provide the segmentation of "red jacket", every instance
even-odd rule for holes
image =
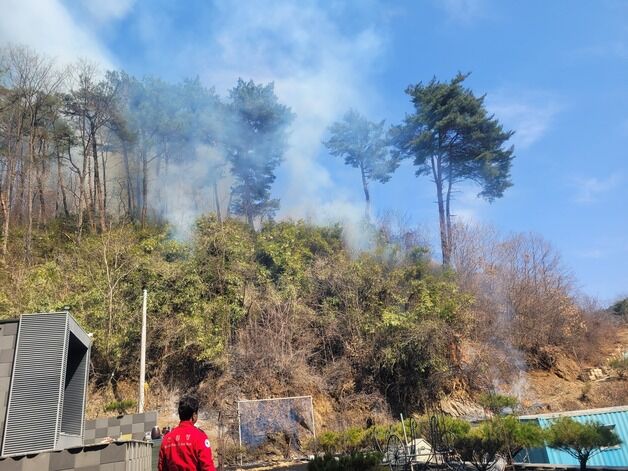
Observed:
[[[181,421],[180,424],[164,436],[160,447],[158,471],[215,471],[210,443],[205,433],[201,430],[195,427],[191,421]]]

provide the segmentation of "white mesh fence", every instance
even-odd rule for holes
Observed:
[[[315,436],[315,429],[312,396],[300,396],[298,397],[291,397],[255,400],[246,400],[238,401],[239,435],[241,445],[247,447],[257,447],[272,439],[274,435],[280,434],[291,443],[293,447],[298,447],[303,438]]]

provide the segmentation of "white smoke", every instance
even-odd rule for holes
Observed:
[[[195,146],[194,153],[183,162],[170,163],[154,180],[154,184],[149,187],[149,201],[154,202],[155,209],[158,216],[168,221],[174,231],[174,236],[179,239],[187,239],[197,218],[202,214],[211,210],[215,212],[220,208],[221,214],[225,216],[228,203],[228,187],[231,182],[223,155],[214,147],[199,144]],[[218,206],[215,197],[214,184],[216,180],[218,187]]]
[[[209,57],[213,58],[205,67],[204,79],[209,84],[216,84],[219,91],[225,91],[232,87],[238,77],[251,78],[257,82],[274,82],[276,93],[280,101],[290,107],[297,116],[290,129],[289,144],[279,180],[283,183],[277,194],[281,201],[279,218],[302,218],[314,223],[326,224],[339,222],[343,224],[348,242],[357,250],[369,247],[369,236],[363,229],[364,205],[359,192],[349,193],[336,183],[320,159],[329,157],[322,154],[322,142],[328,126],[343,115],[349,107],[364,109],[363,103],[377,103],[377,95],[369,84],[371,70],[383,51],[384,41],[381,33],[368,25],[352,34],[341,32],[339,20],[314,2],[263,1],[254,3],[219,4],[215,23],[221,26],[215,33],[216,41]]]
[[[96,61],[104,68],[112,68],[116,62],[87,25],[77,21],[60,0],[4,0],[2,4],[2,14],[0,14],[0,44],[5,45],[9,43],[28,46],[40,53],[48,55],[65,64],[74,63],[79,57],[87,58],[92,61]]]

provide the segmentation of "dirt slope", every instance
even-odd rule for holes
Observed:
[[[628,351],[628,326],[624,325],[620,327],[616,340],[608,345],[600,354],[597,360],[591,363],[579,363],[575,361],[562,358],[552,371],[530,371],[527,376],[528,382],[523,404],[527,411],[531,413],[538,413],[554,411],[573,410],[622,405],[628,404],[628,379],[619,377],[616,372],[608,366],[609,361]]]

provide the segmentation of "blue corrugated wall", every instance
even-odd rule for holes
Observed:
[[[614,431],[618,434],[623,443],[617,448],[609,449],[597,454],[588,461],[588,465],[595,466],[628,467],[628,410],[614,411],[612,409],[607,412],[586,413],[584,410],[582,415],[578,415],[564,414],[579,422],[596,421],[606,425],[615,425]],[[565,452],[546,447],[546,451],[549,464],[578,465],[578,461]],[[555,419],[543,417],[538,417],[537,420],[540,426],[547,429]]]

